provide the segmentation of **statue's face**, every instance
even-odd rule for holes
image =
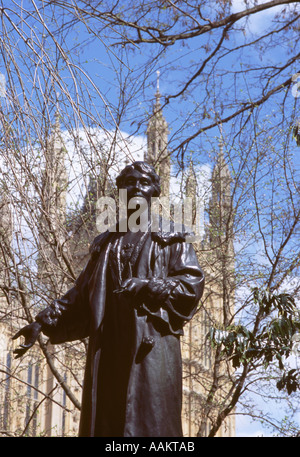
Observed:
[[[130,199],[140,197],[144,198],[149,205],[151,198],[155,192],[155,188],[153,184],[152,179],[146,174],[140,172],[136,170],[131,170],[125,177],[122,184],[122,188],[127,190],[127,200],[130,201]]]

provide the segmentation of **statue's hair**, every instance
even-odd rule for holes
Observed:
[[[151,165],[145,162],[141,161],[136,161],[131,164],[127,165],[116,178],[116,184],[119,190],[120,189],[121,189],[125,178],[129,172],[133,171],[131,170],[136,170],[142,173],[146,174],[150,177],[155,188],[155,191],[153,196],[157,197],[160,195],[161,189],[160,182],[160,178],[155,171],[154,167]]]

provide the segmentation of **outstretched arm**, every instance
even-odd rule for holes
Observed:
[[[60,299],[52,301],[54,302],[38,314],[35,321],[19,330],[13,337],[14,340],[20,337],[25,337],[24,343],[14,350],[15,357],[18,358],[23,356],[36,342],[41,331],[49,337],[52,344],[56,344],[83,338],[87,336],[89,319],[89,314],[87,285],[90,275],[94,267],[93,261],[90,261],[80,275],[71,289]]]

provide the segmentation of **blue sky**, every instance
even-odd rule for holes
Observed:
[[[142,89],[138,95],[128,105],[126,112],[126,120],[121,125],[121,131],[133,135],[138,127],[137,122],[143,119],[144,123],[138,131],[138,143],[145,140],[140,136],[145,134],[147,116],[151,111],[156,85],[156,71],[160,69],[160,90],[163,96],[167,94],[174,94],[178,91],[179,83],[193,65],[196,65],[204,59],[206,55],[202,47],[203,43],[202,38],[195,40],[189,49],[180,42],[171,48],[167,54],[163,54],[156,64],[147,68],[147,79],[143,87],[144,74],[141,69],[151,53],[150,48],[144,53],[138,51],[134,54],[127,55],[124,49],[123,56],[124,65],[119,62],[109,44],[94,40],[90,45],[83,47],[80,53],[79,41],[90,38],[81,27],[68,35],[68,44],[73,46],[78,52],[78,60],[84,69],[92,78],[95,84],[91,90],[91,110],[94,110],[96,126],[103,126],[109,131],[115,127],[116,120],[114,107],[118,105],[118,99],[120,95],[120,83],[130,77],[130,89],[124,96],[129,99],[135,90]],[[207,118],[201,120],[200,113],[203,108],[203,99],[206,89],[212,89],[207,94],[207,105],[211,110],[213,97],[217,97],[230,95],[231,87],[231,73],[225,74],[225,70],[230,72],[234,69],[243,69],[250,63],[260,64],[262,58],[270,64],[287,57],[277,48],[262,52],[247,52],[248,56],[241,62],[239,53],[225,55],[215,74],[211,88],[206,87],[205,75],[200,77],[193,93],[193,104],[190,98],[173,101],[165,107],[164,114],[171,128],[170,137],[170,146],[176,146],[181,139],[181,129],[184,125],[184,135],[194,131],[210,122]],[[190,145],[186,155],[193,154],[200,164],[213,163],[214,154],[218,149],[218,138],[220,134],[218,129],[213,129]],[[270,25],[274,16],[274,11],[278,12],[283,7],[279,6],[273,10],[259,13],[251,18],[245,31],[246,35],[252,33],[257,34]],[[247,418],[239,416],[237,420],[237,435],[255,436],[268,433],[258,423],[253,424]],[[239,91],[237,98],[244,99],[248,85],[246,73],[239,74]],[[227,46],[244,38],[244,33],[238,31],[230,37]],[[232,0],[232,12],[240,11],[244,5],[241,0]],[[61,70],[61,75],[66,86],[71,83],[70,74],[67,70]],[[271,101],[265,106],[265,114],[269,114],[277,106]],[[224,126],[224,134],[229,136],[234,123],[230,123]],[[62,93],[58,97],[59,103],[68,104]],[[84,82],[88,83],[89,79],[84,73],[78,72]],[[252,86],[250,95],[255,98],[256,92]],[[5,70],[1,66],[2,78],[6,78]],[[293,96],[289,94],[289,99],[292,106]],[[219,80],[224,83],[220,91]],[[54,104],[53,109],[53,116],[56,108]],[[216,114],[210,111],[212,117]],[[57,93],[61,92],[58,86]],[[64,110],[66,105],[61,105]],[[279,114],[275,113],[274,119]],[[224,109],[229,111],[230,107]]]

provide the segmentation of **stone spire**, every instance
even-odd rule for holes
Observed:
[[[195,198],[197,194],[197,179],[192,158],[191,157],[189,167],[185,184],[185,193],[186,197],[188,197]]]
[[[65,159],[66,151],[63,140],[60,125],[60,118],[57,111],[51,133],[45,142],[44,153],[44,169],[42,173],[41,204],[39,232],[40,245],[38,262],[39,278],[49,293],[60,293],[63,289],[63,273],[60,264],[62,256],[62,250],[65,249],[66,217],[67,170],[66,172]],[[57,284],[61,286],[61,290],[57,290]]]
[[[157,87],[155,95],[155,102],[153,108],[153,113],[149,121],[147,129],[147,150],[145,154],[144,160],[154,166],[154,167],[161,178],[162,196],[169,196],[170,174],[170,159],[168,149],[168,125],[162,113],[161,100],[161,96],[159,88],[159,76],[160,72],[158,70],[157,75]]]
[[[13,223],[12,210],[9,192],[6,188],[3,188],[3,184],[1,182],[0,197],[0,243],[1,247],[0,256],[0,310],[2,311],[7,306],[7,302],[3,298],[2,287],[9,285],[9,268],[11,260],[11,250],[13,230]],[[1,314],[1,320],[3,317]]]
[[[61,132],[59,112],[57,112],[55,116],[55,120],[51,134],[46,146],[45,155],[45,163],[43,189],[43,198],[46,212],[50,218],[53,229],[57,229],[65,221],[66,201],[67,173],[66,174],[65,157],[66,151]]]
[[[222,251],[226,250],[228,254],[233,254],[233,214],[232,191],[231,189],[232,179],[230,171],[225,159],[222,133],[219,144],[219,151],[214,168],[213,169],[211,181],[212,181],[212,188],[211,199],[209,207],[209,213],[210,217],[209,224],[210,225],[209,240],[212,248],[215,247],[222,247]]]
[[[0,191],[0,235],[2,239],[2,236],[6,243],[10,244],[12,240],[12,231],[13,233],[12,219],[11,204],[9,195],[7,190],[4,190],[3,187]]]
[[[194,165],[192,158],[191,157],[184,185],[185,189],[185,197],[189,198],[192,200],[192,204],[191,211],[192,209],[191,222],[193,226],[197,221],[196,218],[197,214],[197,210],[198,198],[197,199],[198,191],[198,185]]]

